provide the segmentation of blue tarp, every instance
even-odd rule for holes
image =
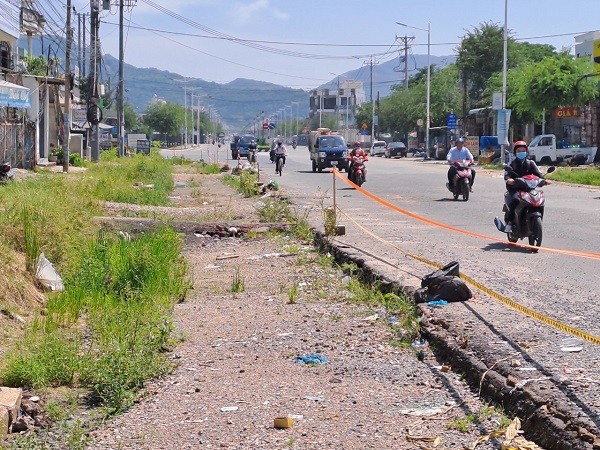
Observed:
[[[2,80],[0,80],[0,106],[4,107],[25,108],[31,108],[30,99],[30,90],[26,87],[18,85]]]

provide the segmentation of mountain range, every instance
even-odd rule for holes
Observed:
[[[266,118],[287,105],[299,105],[286,112],[292,116],[307,117],[309,110],[309,92],[262,81],[240,78],[224,84],[207,81],[200,78],[184,77],[174,72],[152,68],[139,68],[124,62],[125,98],[141,115],[154,98],[181,104],[194,102],[194,106],[201,106],[218,112],[218,116],[227,130],[238,131],[250,127],[259,119]],[[367,100],[371,99],[371,85],[373,97],[384,97],[388,95],[392,86],[404,83],[404,74],[400,71],[404,64],[402,60],[397,59],[373,65],[372,76],[369,66],[363,66],[344,73],[315,89],[337,89],[338,80],[353,80],[363,82]],[[117,93],[119,60],[108,54],[103,54],[100,78],[110,92]],[[427,55],[411,55],[408,62],[408,73],[409,77],[427,65]],[[456,61],[454,56],[431,56],[431,64],[439,67],[443,67]],[[32,42],[32,52],[35,56],[42,54],[41,38],[34,38]],[[27,44],[25,39],[20,39],[19,47],[26,48]],[[64,62],[64,55],[59,52],[57,56]]]

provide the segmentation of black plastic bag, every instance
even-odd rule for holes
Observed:
[[[472,293],[469,288],[459,277],[459,262],[453,261],[442,268],[423,277],[421,284],[422,288],[415,291],[414,297],[416,302],[419,303],[435,300],[445,300],[449,302],[454,302],[465,301],[472,298]]]
[[[421,287],[426,289],[430,284],[438,282],[440,277],[449,276],[459,276],[459,263],[455,261],[452,261],[440,269],[426,275],[422,278]]]

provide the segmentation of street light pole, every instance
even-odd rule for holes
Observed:
[[[505,0],[504,28],[503,43],[503,61],[502,84],[502,109],[506,109],[506,101],[507,79],[507,45],[508,37],[507,22],[507,18],[508,0]],[[505,162],[505,158],[506,148],[505,141],[501,143],[501,160],[503,165]],[[507,136],[508,134],[508,128],[507,130]]]
[[[299,102],[292,102],[292,108],[294,104],[297,106],[296,117],[296,134],[298,134],[300,130],[299,129],[299,122],[298,124],[299,116]],[[292,115],[293,117],[293,113],[292,111]]]

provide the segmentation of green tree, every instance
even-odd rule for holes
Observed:
[[[184,109],[182,105],[166,102],[168,103],[159,103],[149,106],[145,114],[144,122],[151,130],[162,134],[166,136],[178,136],[180,133],[180,128],[184,123]]]
[[[130,103],[126,102],[124,104],[124,116],[125,128],[128,133],[134,132],[140,132],[141,122],[138,115],[136,111]]]
[[[588,59],[574,58],[565,52],[556,55],[545,57],[540,61],[522,65],[511,74],[511,89],[510,94],[507,98],[507,105],[515,109],[519,114],[534,117],[540,117],[544,110],[549,112],[558,107],[567,106],[582,105],[598,97],[597,82],[585,77],[593,71],[592,63]]]

